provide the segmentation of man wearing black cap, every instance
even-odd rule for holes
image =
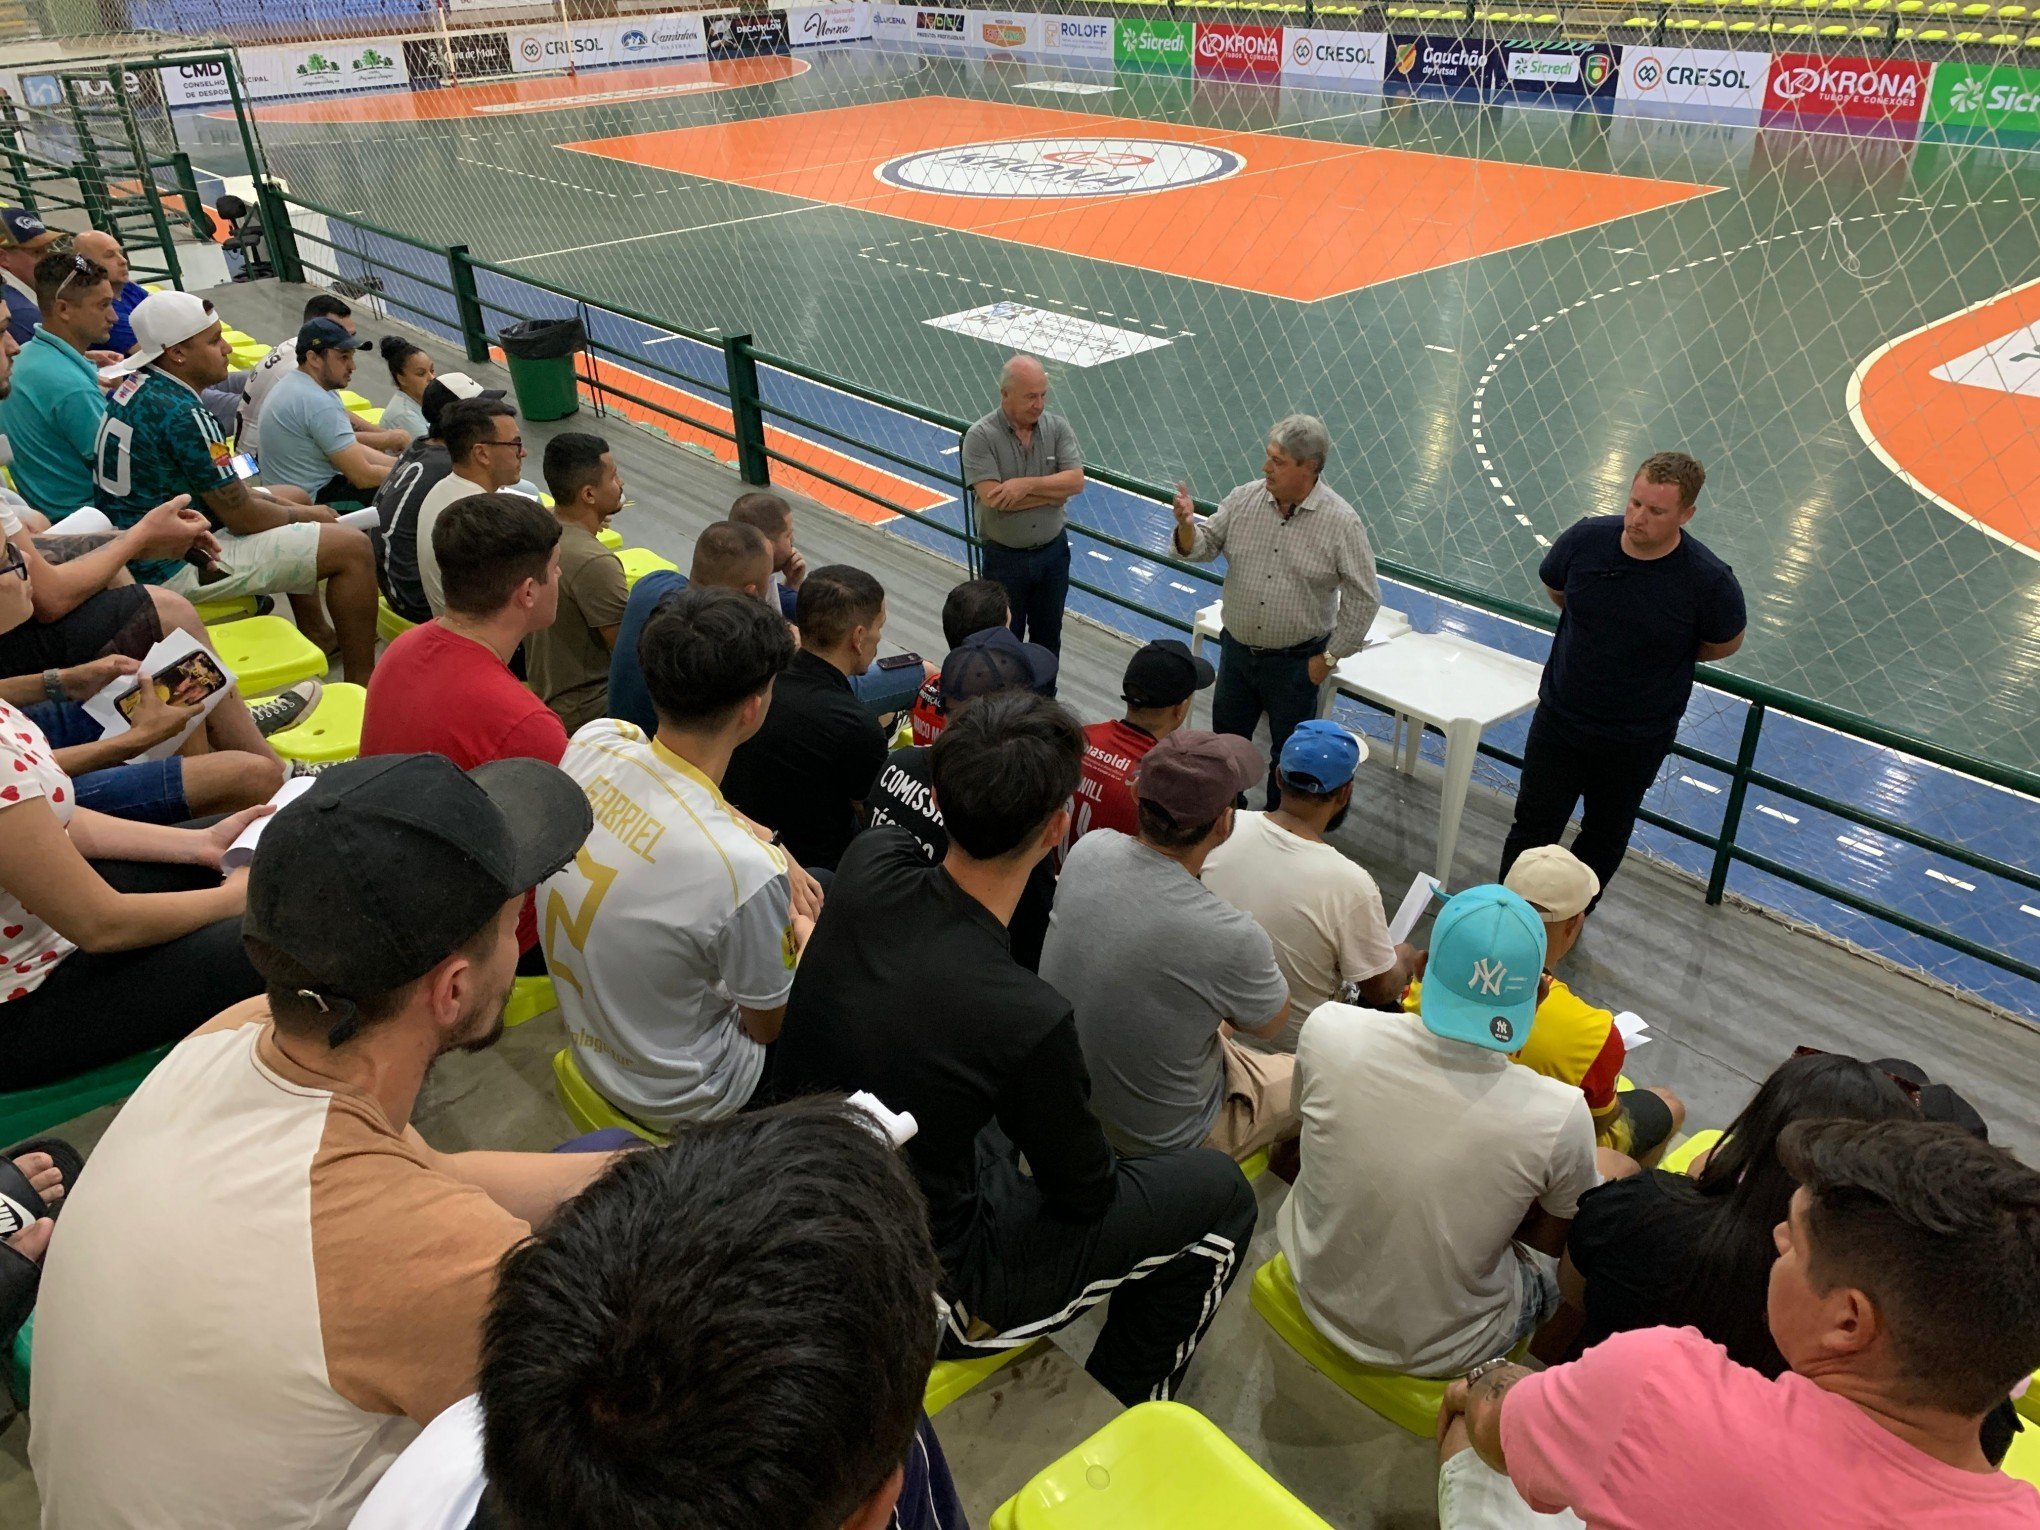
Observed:
[[[1151,641],[1132,656],[1123,678],[1123,697],[1128,705],[1125,718],[1087,726],[1083,775],[1073,805],[1069,838],[1062,851],[1064,858],[1079,839],[1092,829],[1110,828],[1132,837],[1138,830],[1132,778],[1142,758],[1161,740],[1186,725],[1197,692],[1214,684],[1215,669],[1178,639]]]
[[[110,1127],[67,1206],[43,1281],[37,1334],[35,1464],[46,1526],[104,1528],[273,1523],[339,1530],[392,1457],[437,1413],[474,1390],[480,1330],[501,1257],[608,1164],[608,1156],[434,1151],[408,1123],[436,1058],[486,1048],[499,1036],[516,960],[515,920],[525,892],[572,857],[592,828],[587,798],[562,771],[530,760],[497,761],[465,774],[440,756],[409,755],[342,763],[268,823],[250,872],[244,939],[269,992],[219,1015],[161,1062]]]
[[[409,440],[402,431],[358,430],[337,394],[352,381],[358,352],[371,347],[331,318],[307,319],[298,333],[295,350],[298,367],[278,381],[262,408],[260,468],[264,478],[271,486],[282,485],[301,490],[319,505],[368,497],[387,477],[395,460],[382,448],[401,450]]]

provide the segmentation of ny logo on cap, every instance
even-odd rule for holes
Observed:
[[[1497,961],[1484,958],[1476,961],[1472,969],[1471,982],[1478,991],[1489,996],[1500,996],[1508,976],[1508,969]]]

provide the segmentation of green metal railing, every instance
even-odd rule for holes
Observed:
[[[260,194],[281,216],[265,225],[293,252],[278,274],[295,281],[308,271],[335,282],[356,280],[339,269],[299,257],[290,230],[290,208],[320,216],[331,229],[355,229],[431,255],[446,264],[443,283],[327,237],[335,252],[454,299],[449,313],[382,293],[383,299],[439,328],[454,327],[472,360],[489,358],[488,313],[513,319],[545,317],[478,296],[475,276],[485,271],[571,305],[582,317],[611,314],[722,354],[721,383],[658,363],[592,336],[579,377],[599,409],[609,397],[626,401],[634,408],[732,443],[738,473],[748,483],[764,485],[777,463],[960,542],[963,562],[975,573],[980,545],[971,490],[959,470],[934,466],[763,398],[757,376],[760,365],[954,434],[959,446],[970,422],[757,348],[749,335],[712,335],[600,300],[475,257],[463,247],[436,246],[341,213],[263,183]],[[2040,773],[1966,754],[1816,700],[1703,664],[1699,684],[1748,704],[1734,759],[1679,741],[1673,754],[1719,773],[1729,781],[1721,824],[1713,833],[1646,809],[1644,821],[1710,851],[1705,901],[1722,902],[1731,868],[1738,863],[2029,981],[2040,982],[2040,961],[1989,946],[1744,845],[1738,839],[1750,787],[1757,787],[2040,895],[2040,873],[1757,767],[1766,721],[1786,715],[2040,801]],[[961,528],[906,506],[801,455],[799,430],[952,491],[964,509]],[[1557,625],[1554,614],[1388,558],[1379,558],[1381,574],[1444,600],[1548,632]],[[618,383],[617,369],[726,403],[732,425],[702,419]],[[1072,531],[1213,587],[1218,582],[1210,569],[1073,520]],[[1186,633],[1193,625],[1182,617],[1073,576],[1072,588]],[[1162,505],[1172,493],[1127,474],[1087,464],[1087,477]],[[1520,756],[1483,741],[1481,753],[1518,767]]]

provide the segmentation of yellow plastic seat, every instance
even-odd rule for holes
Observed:
[[[1921,42],[1930,43],[1942,43],[1950,40],[1950,33],[1942,28],[1931,28],[1919,32],[1918,37]]]
[[[324,676],[330,666],[328,656],[288,621],[277,616],[254,616],[208,629],[211,647],[236,676],[243,695],[263,695],[306,680]]]
[[[379,637],[386,642],[392,641],[416,625],[395,612],[389,605],[386,599],[379,599],[377,628]]]
[[[272,748],[285,759],[324,763],[354,759],[359,755],[366,691],[359,685],[337,682],[324,685],[314,710],[291,727],[275,734],[268,740]]]
[[[1990,36],[1985,39],[1986,45],[2003,48],[2019,46],[2020,40],[2015,34],[1999,33]]]
[[[553,982],[549,976],[516,977],[504,1014],[504,1026],[515,1027],[557,1007],[557,1000]]]
[[[1749,21],[1739,21],[1731,24],[1728,29],[1732,33],[1749,33],[1757,30],[1757,24]]]
[[[990,1530],[1247,1530],[1330,1530],[1330,1526],[1266,1473],[1206,1417],[1179,1403],[1150,1401],[1127,1410],[1085,1442],[1043,1470],[991,1515]]]
[[[1720,1142],[1724,1134],[1721,1129],[1704,1129],[1694,1133],[1667,1152],[1659,1165],[1664,1171],[1684,1175],[1699,1157]]]
[[[256,615],[258,610],[256,597],[249,596],[217,601],[193,603],[202,623],[208,626],[236,621]]]
[[[2012,21],[2024,19],[2028,13],[2028,8],[2022,5],[2013,4],[1999,6],[1994,13],[1998,19]]]
[[[1035,1341],[983,1356],[962,1360],[938,1360],[932,1368],[924,1397],[924,1412],[931,1418],[996,1373],[1005,1368],[1034,1347]]]
[[[1250,1184],[1258,1180],[1268,1170],[1271,1149],[1263,1148],[1240,1164],[1241,1172]]]
[[[553,1062],[556,1090],[563,1109],[580,1132],[587,1133],[620,1126],[650,1143],[661,1144],[666,1140],[650,1129],[619,1112],[585,1080],[574,1059],[574,1049],[570,1046],[554,1053]]]
[[[2040,1488],[2040,1430],[2025,1428],[2015,1436],[2001,1467],[2004,1474]],[[2023,1416],[2031,1419],[2034,1415],[2024,1413],[2025,1401],[2023,1397],[2014,1405],[2020,1408]],[[2035,1389],[2029,1387],[2029,1395]]]
[[[1422,1378],[1363,1366],[1338,1349],[1316,1329],[1302,1307],[1285,1255],[1279,1254],[1256,1270],[1251,1289],[1251,1303],[1273,1329],[1316,1369],[1373,1411],[1413,1434],[1428,1439],[1432,1437],[1447,1380]]]
[[[1817,35],[1824,38],[1843,38],[1847,36],[1850,28],[1840,25],[1831,25],[1820,28]]]
[[[678,565],[648,549],[632,547],[618,549],[618,555],[623,567],[627,586],[632,586],[646,574],[659,570],[678,571]]]
[[[623,546],[621,534],[612,527],[605,527],[597,533],[597,541],[603,546],[611,550],[621,550]]]
[[[1725,31],[1727,24],[1721,20],[1716,19],[1705,22],[1700,29],[1706,31]]]

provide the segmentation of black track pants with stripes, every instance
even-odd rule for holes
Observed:
[[[991,1127],[978,1143],[978,1176],[984,1214],[962,1247],[945,1251],[946,1293],[951,1303],[941,1353],[952,1359],[1025,1343],[1060,1328],[1098,1301],[1109,1301],[1106,1323],[1086,1363],[1090,1374],[1126,1405],[1171,1397],[1223,1297],[1243,1266],[1258,1214],[1254,1193],[1235,1164],[1216,1149],[1198,1148],[1119,1163],[1114,1203],[1095,1221],[1072,1221],[1054,1215],[997,1127]],[[974,1318],[992,1326],[998,1337],[972,1344],[963,1337]]]

